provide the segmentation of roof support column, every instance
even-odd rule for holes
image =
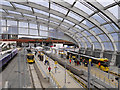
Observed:
[[[116,51],[114,51],[113,55],[112,53],[112,58],[110,64],[111,65],[115,65],[116,59]]]
[[[101,51],[100,54],[100,58],[103,58],[103,52],[105,51]]]

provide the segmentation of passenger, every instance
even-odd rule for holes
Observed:
[[[49,65],[49,61],[48,60],[47,65]]]
[[[69,61],[70,65],[71,63],[71,58]]]
[[[74,60],[75,65],[76,67],[77,62],[78,61]]]
[[[79,61],[80,66],[81,65],[81,61]]]
[[[77,67],[79,65],[79,61],[77,61]]]
[[[37,52],[35,49],[35,54],[36,56]]]
[[[51,69],[50,65],[48,68],[50,74]]]

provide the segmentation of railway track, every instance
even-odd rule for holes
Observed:
[[[89,88],[87,86],[87,77],[86,77],[82,75],[77,75],[69,70],[67,70],[67,73],[76,81],[85,89]],[[91,86],[91,90],[93,89],[100,90],[102,90],[99,88],[105,88],[105,87],[96,82],[93,83],[93,80],[91,84],[90,82]],[[55,61],[51,56],[50,54],[50,56],[46,54],[47,56],[51,58],[51,59]],[[61,63],[60,65],[62,65],[64,67]],[[94,86],[94,84],[95,84],[95,85]],[[98,87],[97,88],[97,86],[98,86]]]

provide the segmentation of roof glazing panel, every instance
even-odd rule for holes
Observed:
[[[33,2],[40,5],[47,7],[49,7],[49,5],[48,0],[27,0]]]
[[[32,11],[31,7],[29,7],[27,6],[14,3],[14,5],[18,8],[19,8],[27,10]]]
[[[53,17],[62,21],[64,19],[60,17],[52,14],[50,14],[50,17]]]
[[[9,13],[20,14],[21,16],[21,13],[13,11],[8,11]]]
[[[95,19],[101,24],[106,22],[104,19],[97,14],[93,14],[95,15],[91,16]]]
[[[103,41],[109,41],[108,37],[104,34],[102,35],[98,35],[101,39]]]
[[[65,19],[64,22],[66,22],[72,25],[76,25],[70,21],[69,21]]]
[[[76,0],[63,0],[66,2],[72,5],[75,1]]]
[[[114,32],[114,29],[108,24],[104,25],[104,27],[110,32]]]
[[[100,29],[96,28],[92,28],[94,29],[90,29],[93,31],[97,34],[103,33]]]
[[[118,20],[118,5],[115,6],[108,9]]]
[[[86,13],[90,15],[91,13],[92,15],[93,11],[84,5],[79,2],[81,1],[77,1],[74,6],[78,8]]]
[[[0,3],[1,4],[9,6],[13,6],[10,4],[10,2],[3,0],[1,0]]]
[[[40,13],[48,16],[50,14],[44,11],[40,10],[34,8],[33,10],[37,13]]]
[[[79,29],[81,30],[79,31],[81,31],[85,30],[81,27],[77,25],[75,27]]]
[[[83,18],[71,11],[68,13],[68,17],[69,16],[79,21],[80,22]]]
[[[101,5],[106,6],[115,2],[114,0],[95,0],[98,1]]]
[[[52,3],[51,5],[51,9],[55,10],[64,14],[67,14],[68,10],[62,7]]]

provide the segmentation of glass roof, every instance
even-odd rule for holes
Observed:
[[[94,47],[97,48],[101,49],[101,44],[104,45],[105,50],[117,50],[118,37],[118,33],[120,29],[120,26],[118,22],[120,17],[118,10],[120,8],[115,1],[116,0],[95,0],[95,2],[94,3],[90,2],[89,3],[85,0],[79,1],[81,0],[62,0],[61,3],[58,1],[53,1],[49,3],[49,0],[28,0],[29,3],[17,2],[11,2],[3,0],[0,4],[4,5],[0,9],[3,19],[5,19],[9,22],[8,18],[16,22],[19,21],[18,30],[21,32],[18,34],[25,34],[27,35],[29,31],[31,35],[38,35],[45,36],[49,35],[47,31],[48,31],[48,27],[56,30],[59,29],[63,32],[68,34],[70,37],[75,36],[77,41],[85,48],[85,43],[80,40],[78,40],[79,38],[86,42],[87,46],[87,48],[90,48],[92,43],[96,46]],[[17,26],[17,23],[10,24],[4,25],[6,24],[5,22],[3,26],[2,24],[3,30],[11,25],[11,27]],[[38,28],[37,25],[40,25],[43,24],[47,27],[40,26],[40,30],[44,30],[39,33],[37,31]],[[98,5],[98,6],[95,5],[99,4]],[[29,27],[30,28],[30,32],[29,29]],[[115,3],[114,5],[112,4]],[[75,35],[73,34],[76,33]],[[109,45],[108,47],[106,46]]]

